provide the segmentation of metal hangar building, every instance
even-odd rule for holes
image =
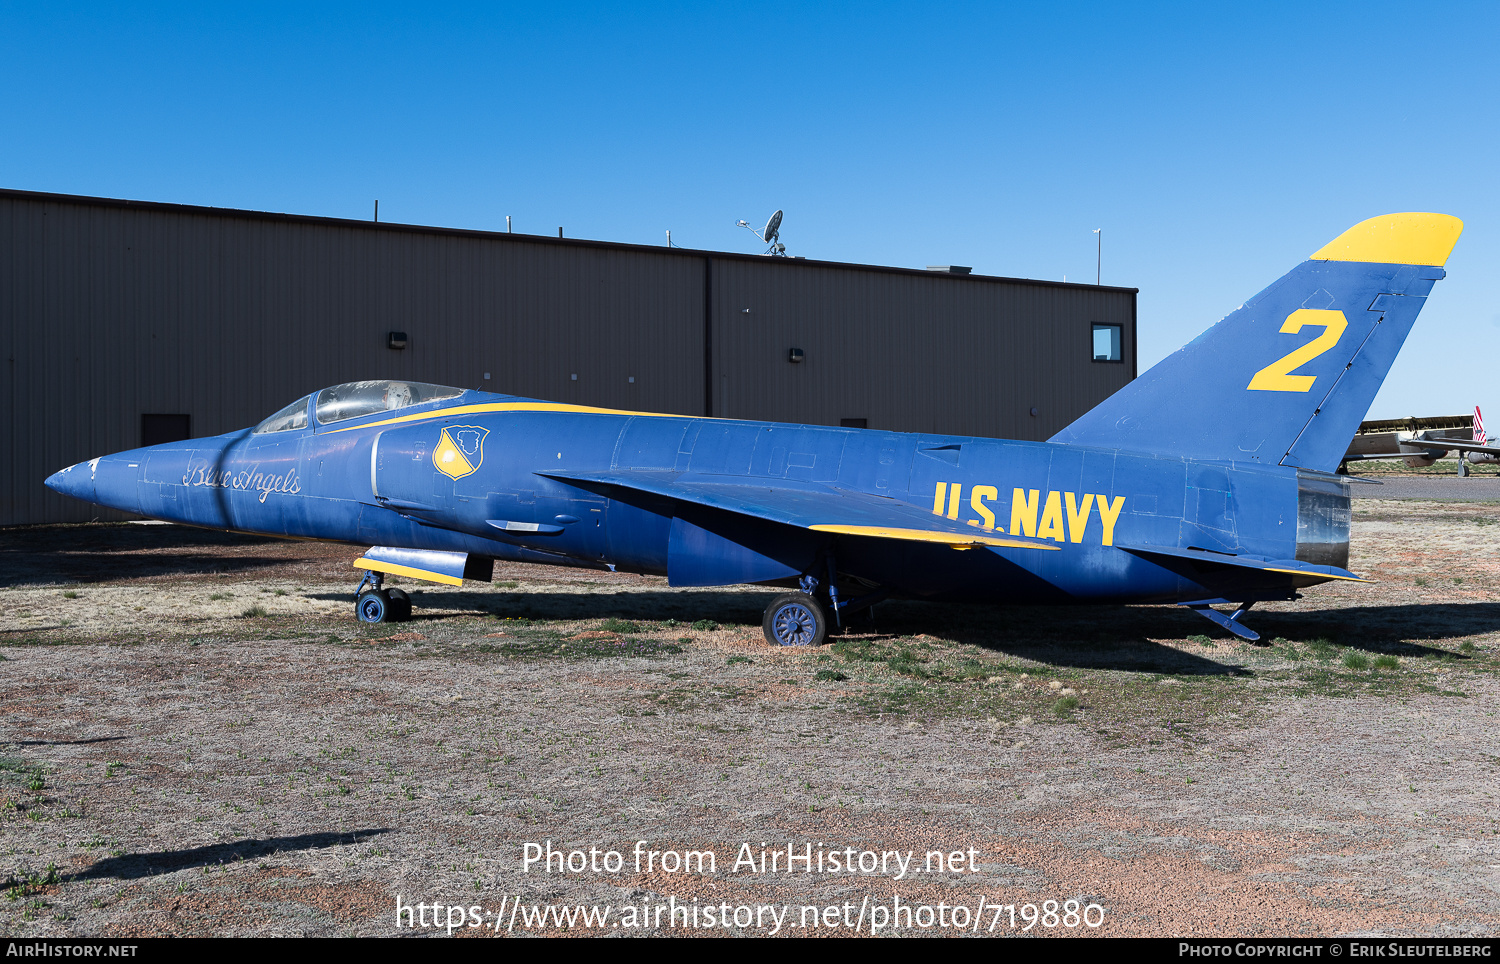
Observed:
[[[253,425],[299,396],[331,384],[368,379],[423,381],[615,409],[1021,439],[1044,440],[1124,385],[1136,375],[1136,289],[968,274],[389,223],[0,190],[0,350],[4,351],[6,410],[0,418],[0,525],[89,520],[101,511],[44,489],[47,474],[87,458],[157,442],[220,434]]]

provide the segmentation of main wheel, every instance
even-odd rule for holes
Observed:
[[[385,590],[372,590],[360,594],[356,603],[356,612],[360,622],[371,623],[380,623],[389,621],[392,617],[392,600]]]
[[[411,620],[412,604],[409,595],[404,591],[398,588],[393,588],[385,590],[390,600],[390,610],[389,621],[403,622]]]
[[[766,609],[763,618],[763,632],[768,642],[773,645],[786,646],[819,646],[825,641],[827,633],[826,616],[822,606],[812,597],[803,593],[790,593],[776,597]]]

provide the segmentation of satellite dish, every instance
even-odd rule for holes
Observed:
[[[761,236],[763,241],[769,244],[779,239],[779,227],[783,218],[783,211],[778,209],[769,219]]]
[[[769,246],[765,254],[773,256],[785,256],[785,245],[779,242],[779,230],[783,217],[783,210],[776,210],[768,220],[763,231],[758,233],[744,220],[737,221],[736,226],[744,227]]]

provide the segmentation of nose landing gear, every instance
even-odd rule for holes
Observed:
[[[383,574],[374,570],[368,570],[357,588],[356,613],[359,620],[366,623],[403,622],[410,619],[412,610],[411,600],[407,593],[398,588],[382,589]]]

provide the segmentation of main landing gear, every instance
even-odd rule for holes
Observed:
[[[810,594],[795,592],[780,595],[774,598],[763,614],[763,631],[768,642],[773,645],[786,646],[816,646],[825,642],[827,634],[827,618],[823,605]]]
[[[799,579],[801,591],[775,596],[764,612],[762,627],[767,642],[776,646],[818,646],[826,642],[830,613],[836,627],[842,628],[842,616],[869,608],[889,595],[889,589],[879,589],[852,600],[842,600],[837,587],[834,561],[831,552],[827,559],[827,582],[822,599],[818,594],[819,580],[808,573]]]
[[[411,600],[407,593],[398,588],[382,589],[383,573],[368,569],[357,590],[356,613],[359,620],[366,623],[403,622],[410,619],[412,610]]]

